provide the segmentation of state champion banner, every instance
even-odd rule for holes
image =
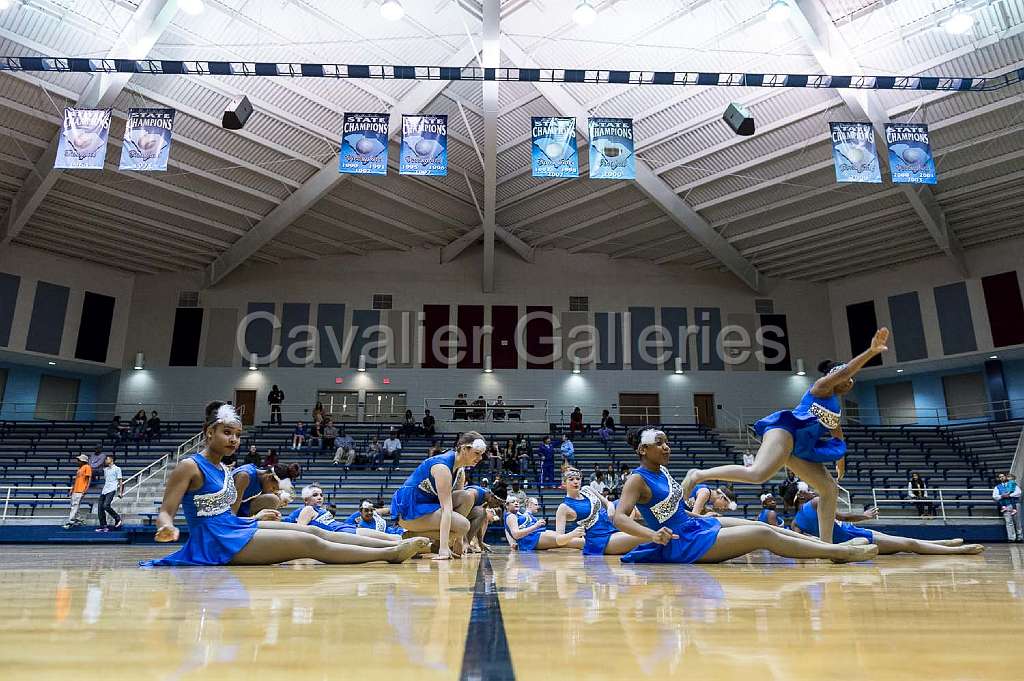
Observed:
[[[403,115],[399,174],[427,176],[447,176],[447,115]]]
[[[588,124],[590,143],[589,166],[589,176],[593,179],[636,179],[634,148],[633,120],[624,118],[589,118]]]
[[[831,122],[830,127],[836,182],[882,183],[873,129],[871,123],[849,122]]]
[[[576,138],[576,123],[573,117],[532,117],[531,122],[532,133],[531,164],[532,176],[542,178],[576,178],[579,174],[579,159]]]
[[[342,140],[339,158],[339,173],[347,174],[387,175],[388,165],[389,113],[347,113],[344,115]]]
[[[893,183],[925,184],[933,185],[937,183],[937,174],[930,146],[928,128],[926,124],[901,123],[891,123],[885,125],[886,144],[888,149],[890,170]]]
[[[65,109],[63,124],[59,139],[57,152],[54,163],[54,169],[103,169],[105,160],[106,148],[110,128],[111,110],[78,109],[69,107]]]
[[[166,108],[130,108],[128,114],[119,166],[119,170],[140,171],[166,171],[172,135],[175,110]]]

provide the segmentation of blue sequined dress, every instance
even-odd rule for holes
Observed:
[[[192,457],[204,479],[203,484],[198,490],[186,492],[182,499],[182,507],[189,529],[189,536],[184,545],[177,552],[160,559],[140,562],[141,567],[175,566],[226,565],[247,545],[257,531],[257,524],[255,520],[236,516],[230,508],[237,494],[231,473],[222,465],[216,466],[200,453]]]
[[[774,509],[764,508],[760,513],[757,520],[763,523],[770,524],[768,518],[769,512]],[[780,527],[784,525],[783,517],[781,512],[776,511],[776,525]]]
[[[375,512],[373,514],[372,521],[367,521],[362,518],[361,514],[357,511],[346,518],[344,522],[351,524],[359,528],[364,528],[395,535],[401,535],[406,531],[402,528],[393,526],[389,527],[385,519]]]
[[[585,533],[585,543],[582,551],[583,555],[603,555],[611,536],[617,531],[608,516],[607,509],[595,493],[591,490],[585,487],[580,490],[584,498],[576,499],[566,496],[561,502],[567,506],[575,512],[577,526],[582,527]]]
[[[308,524],[329,531],[356,534],[357,526],[351,523],[338,521],[331,512],[324,508],[319,506],[312,506],[316,515]],[[306,507],[296,509],[282,519],[285,522],[294,523],[298,523],[299,516]]]
[[[620,561],[630,563],[693,563],[700,559],[714,544],[721,527],[720,521],[712,517],[698,517],[688,514],[685,506],[682,502],[682,487],[672,477],[667,469],[662,466],[659,472],[653,472],[639,466],[632,472],[641,476],[650,489],[651,497],[649,502],[636,504],[648,528],[654,531],[666,526],[679,537],[664,545],[651,542],[637,547],[622,557]]]
[[[503,521],[507,537],[511,538],[521,552],[529,552],[534,551],[543,531],[543,528],[538,529],[516,540],[511,534],[508,523],[508,519],[511,514],[506,511],[503,516]],[[515,516],[520,530],[536,523],[536,519],[530,513],[520,513]]]
[[[844,440],[832,437],[830,429],[840,426],[841,407],[839,399],[833,395],[826,398],[815,397],[809,389],[795,409],[777,411],[761,419],[754,424],[754,431],[760,438],[766,432],[773,429],[784,429],[793,436],[793,455],[804,460],[822,463],[836,461],[844,457],[846,453],[846,444]]]
[[[244,472],[248,475],[248,482],[244,490],[240,490],[240,494],[242,501],[237,513],[241,517],[248,517],[252,516],[250,500],[262,494],[262,486],[259,480],[257,467],[253,464],[245,464],[236,468],[232,472],[232,477],[235,477]]]
[[[440,504],[436,489],[436,485],[431,469],[434,465],[443,464],[454,474],[455,452],[451,450],[443,454],[430,457],[421,462],[398,490],[394,493],[391,503],[391,517],[396,521],[404,519],[411,520],[428,515],[440,509]]]

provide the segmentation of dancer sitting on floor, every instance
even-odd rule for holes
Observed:
[[[236,468],[232,472],[234,487],[240,492],[232,505],[232,510],[241,517],[253,517],[261,510],[282,508],[290,502],[293,483],[301,474],[301,468],[297,463],[290,464],[278,464],[262,469],[253,464],[245,464]]]
[[[879,553],[885,555],[905,552],[923,555],[951,555],[978,554],[984,551],[984,546],[980,544],[964,544],[964,539],[932,540],[922,540],[886,534],[857,526],[852,523],[875,519],[877,515],[877,508],[870,508],[861,513],[837,512],[832,541],[837,544],[857,537],[861,537],[878,546]],[[819,499],[803,482],[797,496],[798,510],[793,520],[793,529],[811,535],[817,536],[818,526],[817,519]]]
[[[770,493],[761,494],[762,509],[758,517],[758,522],[762,522],[774,527],[780,527],[784,526],[784,521],[781,513],[777,512],[777,504],[774,496]]]
[[[368,498],[362,498],[360,502],[359,510],[347,517],[344,522],[354,525],[359,528],[363,528],[398,536],[402,535],[406,530],[393,525],[389,526],[385,518],[379,514],[373,501]]]
[[[464,537],[469,533],[470,525],[468,518],[475,500],[475,494],[466,490],[453,489],[455,473],[458,468],[475,466],[487,449],[487,443],[480,434],[474,431],[468,431],[460,436],[454,450],[424,459],[392,497],[391,516],[411,536],[423,536],[437,542],[435,560],[448,560],[454,557],[461,557]]]
[[[144,567],[207,565],[269,565],[303,558],[338,564],[384,561],[400,563],[429,548],[429,541],[422,539],[407,540],[398,544],[384,543],[376,539],[263,520],[280,517],[278,511],[270,509],[261,510],[254,518],[240,518],[231,510],[237,494],[232,477],[221,460],[238,449],[242,428],[241,420],[233,406],[219,402],[211,402],[206,409],[204,423],[206,446],[203,451],[178,463],[168,480],[157,521],[156,542],[173,542],[179,538],[179,529],[172,524],[175,515],[182,506],[189,529],[189,536],[184,546],[171,556],[141,563]]]
[[[539,504],[536,498],[528,498],[525,509],[521,509],[518,499],[510,496],[506,502],[506,511],[503,517],[506,538],[512,548],[524,552],[547,550],[559,548],[583,549],[585,542],[582,532],[572,536],[564,535],[560,538],[554,531],[546,530],[546,519],[536,519],[535,515],[539,510]]]
[[[697,485],[688,497],[687,504],[695,515],[705,515],[715,517],[726,511],[734,511],[738,508],[736,502],[724,491],[720,488],[713,488],[702,483]],[[710,501],[710,508],[707,507]]]
[[[603,496],[588,487],[582,486],[582,474],[580,470],[570,467],[565,471],[563,480],[566,494],[556,512],[555,542],[560,546],[565,546],[582,537],[585,541],[582,550],[583,555],[623,555],[648,540],[615,530],[608,514],[614,514],[614,505]],[[576,521],[577,527],[571,532],[565,533],[566,523]]]
[[[782,532],[763,524],[734,518],[707,518],[690,515],[682,502],[683,492],[681,485],[674,480],[667,469],[671,451],[665,432],[654,429],[647,429],[641,432],[637,451],[641,464],[625,482],[614,516],[614,524],[620,530],[649,542],[638,547],[622,557],[622,562],[672,562],[676,563],[721,562],[761,549],[789,558],[827,558],[837,562],[868,560],[878,554],[875,545],[833,545]],[[647,526],[639,524],[630,517],[635,507],[639,509]]]
[[[784,467],[788,467],[818,491],[821,496],[819,507],[819,528],[821,539],[830,542],[838,494],[838,484],[824,464],[835,460],[839,479],[844,476],[846,445],[840,422],[841,413],[839,397],[852,389],[855,376],[868,361],[887,349],[889,330],[883,327],[876,332],[869,348],[844,365],[827,360],[818,366],[823,374],[805,394],[799,405],[792,410],[782,410],[765,417],[754,424],[754,431],[763,439],[752,466],[726,465],[704,470],[693,469],[688,472],[682,484],[685,497],[699,483],[709,479],[762,484]]]
[[[294,523],[300,526],[311,526],[334,532],[342,532],[397,543],[402,539],[399,535],[391,534],[373,529],[360,527],[353,523],[337,521],[330,511],[323,507],[324,497],[322,489],[316,485],[310,485],[303,488],[301,492],[304,506],[295,510],[283,519],[284,522]]]

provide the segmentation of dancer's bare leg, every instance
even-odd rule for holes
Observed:
[[[467,543],[467,551],[472,552],[477,552],[482,551],[482,547],[472,548],[471,544],[475,539],[479,544],[481,536],[481,528],[484,524],[486,519],[486,511],[481,507],[472,507],[467,518],[470,522],[470,529],[465,539]]]
[[[811,535],[807,535],[782,527],[769,525],[756,521],[726,516],[718,517],[720,524],[724,527],[764,526],[778,533],[807,540],[818,541],[822,541]]]
[[[435,543],[439,541],[441,517],[442,511],[438,509],[432,513],[412,520],[400,519],[398,525],[407,530],[407,535],[430,537]],[[451,547],[458,546],[459,552],[453,551],[453,555],[461,555],[462,539],[469,532],[470,526],[469,520],[459,513],[452,511],[449,542]],[[459,492],[453,492],[453,498]],[[439,547],[434,547],[436,553]]]
[[[623,555],[645,542],[645,540],[623,532],[615,532],[609,539],[609,541],[604,551],[604,555]]]
[[[402,538],[401,536],[387,533],[368,528],[357,528],[356,533],[360,536],[396,543],[400,542]]]
[[[543,530],[536,546],[536,550],[547,550],[561,548],[567,548],[581,550],[585,543],[585,539],[581,537],[575,538],[560,546],[557,542],[555,538],[557,536],[555,532],[551,530]]]
[[[698,484],[707,480],[722,480],[752,484],[764,483],[783,467],[793,448],[793,436],[787,431],[776,428],[765,432],[753,465],[749,467],[741,465],[726,465],[705,469],[690,469],[682,483],[684,499],[688,498],[694,487]]]
[[[231,565],[270,565],[298,559],[313,559],[330,564],[351,564],[381,561],[396,563],[403,562],[422,550],[424,539],[415,539],[385,548],[376,548],[343,544],[325,540],[313,534],[292,529],[267,529],[259,528],[246,546],[233,557]]]
[[[895,536],[873,531],[874,543],[878,546],[880,554],[890,554],[905,552],[923,555],[971,555],[978,554],[984,551],[985,547],[979,544],[965,544],[958,546],[945,545],[933,542],[919,540],[911,538]]]
[[[799,478],[807,482],[809,486],[819,494],[817,505],[817,513],[819,525],[819,538],[826,543],[831,543],[832,539],[839,491],[838,484],[824,464],[806,461],[790,455],[786,464]]]
[[[331,542],[335,543],[374,548],[386,548],[395,546],[398,542],[342,532],[335,532],[309,525],[302,525],[273,521],[260,521],[256,524],[260,529],[277,530],[291,530],[311,534]]]
[[[762,527],[722,527],[714,545],[698,562],[703,563],[716,563],[738,557],[759,549],[764,549],[783,557],[803,559],[829,559],[835,562],[848,562],[870,560],[878,554],[878,547],[874,545],[837,545],[811,541],[803,537],[793,537],[774,531],[766,525]]]

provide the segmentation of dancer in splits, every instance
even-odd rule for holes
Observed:
[[[534,514],[539,510],[539,504],[536,498],[527,498],[526,509],[520,509],[519,501],[514,497],[509,497],[506,503],[506,511],[503,518],[506,537],[511,547],[522,552],[526,552],[565,548],[580,550],[585,546],[584,533],[575,531],[561,536],[554,531],[546,530],[546,520],[536,518]]]
[[[460,468],[476,466],[487,449],[487,443],[478,432],[468,431],[460,436],[454,450],[427,458],[415,469],[392,497],[391,516],[408,534],[426,537],[438,543],[435,560],[448,560],[462,555],[464,538],[470,531],[469,517],[476,497],[472,491],[454,489],[455,472]]]
[[[726,465],[703,470],[691,469],[682,483],[683,493],[687,498],[696,485],[706,480],[722,480],[761,485],[784,467],[789,468],[819,492],[819,532],[823,541],[830,543],[838,497],[838,484],[826,467],[826,463],[836,461],[838,478],[842,479],[845,468],[846,445],[841,426],[841,413],[839,397],[852,389],[855,376],[868,361],[887,349],[889,330],[883,327],[876,332],[869,348],[844,365],[827,360],[818,365],[824,375],[817,380],[794,409],[776,412],[754,423],[754,429],[762,441],[752,466]]]
[[[836,512],[832,541],[837,544],[860,536],[869,542],[878,546],[879,553],[885,555],[903,552],[925,555],[969,555],[978,554],[984,551],[984,546],[980,544],[965,544],[963,539],[933,540],[922,540],[886,534],[856,526],[854,523],[877,518],[877,508],[870,508],[861,513]],[[819,497],[805,488],[797,494],[798,511],[793,520],[793,529],[809,535],[817,536],[818,526],[818,511]]]
[[[582,537],[584,541],[582,551],[584,555],[623,555],[648,540],[616,530],[610,519],[610,514],[614,514],[614,506],[603,496],[582,485],[582,474],[580,470],[571,467],[566,469],[563,479],[566,495],[556,511],[555,541],[560,546],[567,546],[571,541]],[[578,526],[571,532],[565,533],[566,524],[574,520]]]
[[[382,546],[399,543],[402,536],[363,527],[351,522],[337,520],[329,510],[323,507],[324,497],[322,489],[316,485],[310,485],[303,488],[301,492],[304,506],[295,510],[282,520],[287,523],[293,523],[300,527],[316,527],[331,532],[342,532],[378,540],[383,543],[365,545]]]
[[[178,463],[168,480],[157,521],[156,542],[172,542],[178,539],[179,531],[172,522],[178,508],[182,506],[189,528],[189,537],[181,549],[167,557],[141,563],[143,567],[209,565],[269,565],[302,558],[337,564],[383,561],[399,563],[426,549],[430,543],[424,539],[410,540],[380,548],[356,545],[351,541],[378,541],[341,533],[329,533],[317,528],[298,529],[293,525],[263,520],[280,516],[276,510],[265,509],[252,518],[240,518],[231,510],[237,494],[232,476],[221,460],[238,449],[242,428],[241,420],[233,406],[217,401],[207,405],[204,421],[205,447],[203,451]]]
[[[618,529],[649,542],[634,549],[622,557],[623,562],[713,563],[732,559],[760,549],[765,549],[777,555],[792,558],[827,558],[835,562],[867,561],[877,555],[878,549],[875,545],[830,544],[781,532],[762,523],[692,516],[686,509],[682,487],[672,477],[667,468],[671,452],[665,432],[647,428],[641,434],[637,452],[641,463],[624,484],[613,522]],[[630,517],[635,507],[639,509],[647,526],[639,524]]]

